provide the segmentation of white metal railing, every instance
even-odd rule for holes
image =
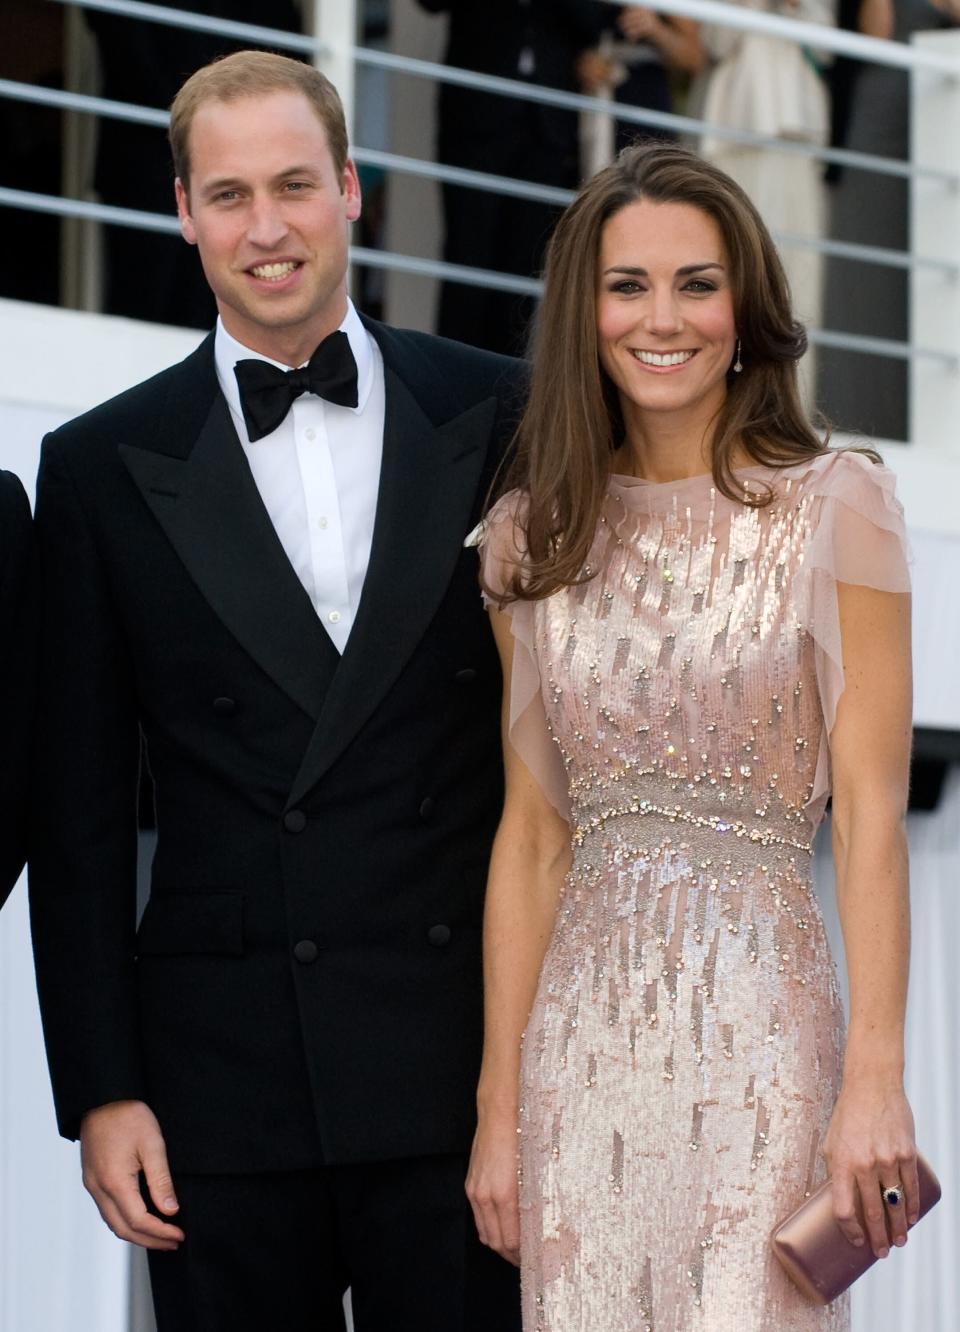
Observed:
[[[960,171],[941,166],[906,162],[798,140],[762,135],[731,127],[515,80],[484,75],[431,62],[352,45],[345,52],[355,63],[578,111],[598,112],[629,122],[689,134],[708,130],[712,137],[924,183],[954,195],[960,194]],[[744,30],[761,31],[809,46],[960,82],[960,56],[921,46],[907,46],[710,0],[658,0],[658,9]],[[135,0],[54,0],[60,3],[196,31],[212,33],[311,56],[330,57],[333,47],[322,38],[198,14]],[[358,163],[451,183],[564,205],[574,192],[358,146],[351,153]],[[355,263],[536,296],[542,288],[537,280],[356,246],[350,252]],[[137,210],[0,188],[0,205],[174,233],[178,230],[175,218]],[[957,282],[960,266],[954,259],[781,233],[775,238],[782,244],[913,272],[920,270]],[[166,127],[167,111],[0,79],[0,96],[54,106],[71,111]],[[927,363],[958,371],[957,351],[811,327],[807,332],[813,344]]]
[[[960,62],[957,58],[831,27],[725,3],[720,0],[658,0],[657,10],[745,31],[759,31],[813,48],[851,56],[871,63],[906,69],[925,68],[960,78]],[[327,50],[329,46],[323,39],[262,26],[197,14],[139,0],[55,0],[63,4],[77,4],[82,7],[243,40],[313,54]],[[602,0],[612,5],[622,4],[625,0]]]
[[[443,64],[354,45],[349,53],[358,64],[576,111],[614,115],[622,121],[666,129],[677,134],[697,134],[708,129],[712,137],[747,146],[812,157],[831,164],[905,178],[921,173],[951,184],[960,184],[958,176],[935,167],[918,167],[889,158],[819,145],[801,140],[764,135],[687,116],[626,105],[605,99],[457,68]],[[332,46],[321,38],[230,20],[216,19],[138,0],[53,0],[58,3],[196,31],[212,33],[318,57],[330,56]],[[720,15],[730,18],[729,26],[746,27],[745,13],[770,20],[774,30],[795,41],[794,29],[805,30],[804,44],[831,50],[827,37],[837,38],[837,30],[742,10],[715,0],[669,0],[677,13],[692,5],[708,9],[716,22],[724,22]],[[840,33],[853,41],[854,53],[866,42],[866,51],[884,47],[885,63],[912,68],[899,44]],[[935,59],[932,68],[960,78],[960,62]],[[921,56],[915,66],[928,67]],[[887,48],[897,48],[896,58]],[[846,42],[839,48],[849,53]]]
[[[564,206],[573,200],[577,191],[524,181],[374,149],[352,147],[351,156],[357,163],[415,175],[419,177]],[[0,78],[0,97],[167,129],[170,114],[164,110],[77,93],[17,82]],[[960,276],[960,261],[922,256],[878,247],[782,232],[774,236],[779,243],[799,248],[809,248],[819,253],[902,269],[931,268],[953,278]],[[944,171],[942,178],[952,181],[956,178]]]

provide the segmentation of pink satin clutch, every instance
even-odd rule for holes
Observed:
[[[814,1303],[824,1305],[838,1297],[878,1260],[868,1242],[859,1247],[851,1244],[842,1233],[833,1215],[831,1183],[829,1179],[795,1211],[776,1228],[771,1237],[772,1250],[788,1275],[806,1297]],[[926,1160],[917,1154],[921,1219],[941,1198],[940,1184]],[[864,1224],[858,1197],[857,1202],[858,1221]]]

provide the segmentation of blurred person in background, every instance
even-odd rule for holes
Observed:
[[[599,47],[583,55],[577,67],[584,90],[629,106],[663,112],[674,112],[676,79],[696,74],[704,67],[705,55],[697,21],[682,17],[661,14],[649,7],[630,5],[611,11],[612,19],[605,27]],[[609,117],[590,115],[593,134],[584,149],[583,174],[587,177],[607,164],[618,151],[639,138],[674,137],[668,129],[636,122],[618,120],[611,124]]]
[[[711,62],[692,97],[697,113],[704,121],[769,136],[826,145],[829,133],[829,100],[817,53],[791,40],[707,23],[701,32]],[[705,130],[699,151],[735,179],[754,202],[775,238],[787,233],[819,239],[824,235],[825,197],[821,163],[813,157],[739,144]],[[811,328],[821,326],[823,261],[814,249],[778,242],[798,317]],[[835,21],[835,0],[738,0],[743,7],[832,27]],[[812,407],[815,396],[815,356],[809,349],[799,372],[806,406]]]
[[[909,363],[836,348],[820,364],[818,390],[821,407],[839,428],[902,442],[908,438]],[[834,121],[835,145],[896,161],[910,159],[910,73],[883,65],[844,59],[836,71],[837,114]],[[909,276],[905,270],[832,256],[826,262],[825,325],[832,330],[905,341],[909,338]],[[910,250],[909,181],[845,166],[828,172],[831,235],[838,240],[902,251]],[[949,28],[960,24],[960,4],[955,0],[846,0],[840,22],[871,37],[907,42],[914,32]]]
[[[34,691],[34,604],[32,519],[28,499],[18,478],[10,472],[0,470],[0,906],[4,902],[20,876],[26,853],[27,796],[29,788],[29,754]]]
[[[417,0],[426,11],[450,15],[445,60],[448,66],[571,91],[578,91],[577,60],[583,51],[597,44],[608,6],[587,0]],[[437,158],[442,163],[563,188],[575,188],[579,181],[578,116],[573,111],[444,83],[439,86]],[[449,262],[526,277],[539,273],[544,246],[559,212],[553,205],[447,184],[443,185],[444,259]],[[484,287],[447,282],[442,285],[437,321],[437,333],[491,350],[515,354],[523,350],[534,300]]]

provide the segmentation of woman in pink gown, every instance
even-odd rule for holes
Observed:
[[[729,177],[677,146],[631,148],[582,190],[551,242],[527,411],[506,493],[488,516],[483,537],[484,584],[504,665],[507,796],[491,867],[485,925],[486,1041],[469,1190],[482,1240],[522,1266],[524,1332],[808,1332],[849,1327],[847,1299],[822,1309],[804,1302],[770,1255],[769,1232],[831,1172],[836,1212],[849,1238],[886,1255],[918,1210],[913,1122],[902,1084],[908,929],[905,814],[911,721],[908,581],[902,516],[891,475],[872,454],[826,450],[800,409],[795,370],[806,340],[791,315],[783,270],[757,212]],[[849,1033],[811,876],[811,843],[831,791],[838,894],[850,985]],[[881,1189],[902,1184],[903,1204],[885,1209]]]

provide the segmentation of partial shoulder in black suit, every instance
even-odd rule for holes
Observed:
[[[33,530],[29,502],[19,479],[11,473],[0,470],[0,754],[0,906],[16,882],[23,867],[26,850],[26,825],[29,767],[30,726],[32,718],[35,665],[34,646]]]
[[[455,343],[366,321],[385,363],[386,413],[379,497],[368,573],[346,651],[339,657],[273,531],[216,383],[212,337],[182,363],[56,431],[44,443],[38,487],[37,532],[44,573],[43,706],[37,738],[46,781],[29,881],[39,989],[60,1126],[73,1137],[85,1110],[112,1100],[145,1099],[158,1116],[175,1170],[210,1172],[278,1170],[465,1151],[471,1141],[481,1038],[480,930],[487,861],[501,803],[498,660],[478,593],[478,553],[465,545],[519,411],[523,380],[519,363]],[[135,916],[136,792],[142,738],[156,788],[159,837],[149,903],[138,929]]]

